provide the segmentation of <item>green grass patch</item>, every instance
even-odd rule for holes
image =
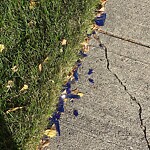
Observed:
[[[55,109],[58,97],[60,94],[60,90],[67,73],[69,72],[75,61],[78,57],[79,46],[78,45],[86,34],[85,35],[86,26],[90,24],[93,16],[92,13],[98,0],[94,2],[91,0],[40,0],[32,10],[29,9],[29,1],[25,0],[1,0],[0,9],[0,44],[4,44],[5,48],[0,54],[0,128],[0,149],[6,150],[29,149],[35,149],[47,123],[47,119]],[[64,37],[67,41],[67,45],[62,48],[61,41]],[[23,107],[13,112],[5,113],[9,110],[17,107]],[[28,85],[28,90],[20,91],[24,85]],[[42,70],[40,73],[38,66],[42,63]],[[18,67],[16,71],[12,69],[14,66]],[[48,56],[48,59],[46,63],[43,62]],[[59,51],[63,48],[63,52]]]

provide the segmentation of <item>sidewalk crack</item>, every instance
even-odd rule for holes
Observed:
[[[103,45],[101,46],[103,47],[105,52],[105,56],[107,64],[106,66],[108,71],[115,76],[115,77],[124,89],[126,93],[130,96],[130,99],[136,103],[139,108],[139,112],[138,116],[139,114],[140,128],[142,129],[144,136],[145,140],[147,144],[148,149],[150,150],[150,143],[149,143],[146,130],[147,130],[146,127],[143,122],[142,115],[142,110],[143,112],[141,104],[137,101],[136,97],[133,97],[130,93],[127,88],[123,83],[119,77],[118,78],[117,74],[114,73],[110,68],[110,60],[109,62],[107,47]]]

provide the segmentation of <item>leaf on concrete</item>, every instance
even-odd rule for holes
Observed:
[[[52,129],[49,129],[45,130],[44,135],[45,135],[52,138],[53,137],[55,137],[57,132],[56,133],[56,128],[54,124],[51,128]]]

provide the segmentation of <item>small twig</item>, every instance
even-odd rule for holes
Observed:
[[[14,111],[24,108],[22,107],[17,107],[10,109],[6,111],[6,115],[7,114],[11,112],[15,112]]]

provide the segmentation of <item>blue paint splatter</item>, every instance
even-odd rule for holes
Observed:
[[[89,69],[88,74],[89,75],[91,75],[93,73],[93,69]]]
[[[76,116],[77,118],[78,114],[78,110],[74,110],[73,112],[74,116]]]
[[[89,82],[94,83],[94,80],[90,78],[89,79],[88,78]]]

